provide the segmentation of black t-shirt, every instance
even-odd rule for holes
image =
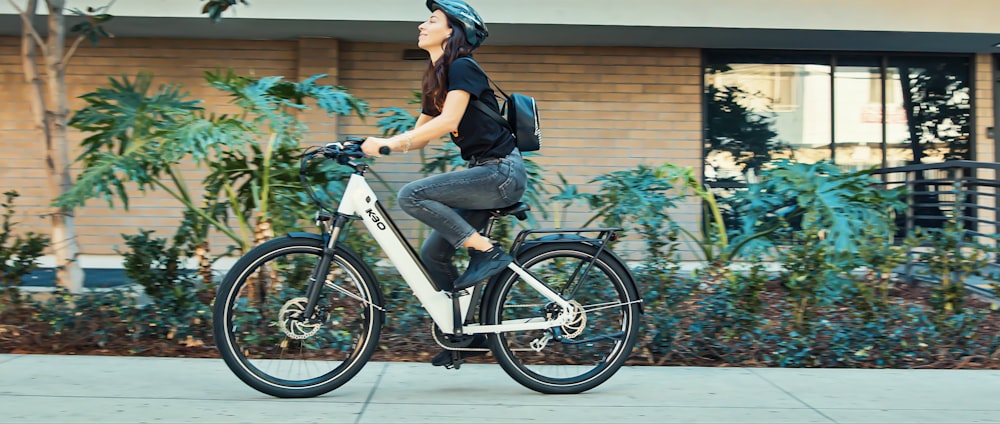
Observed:
[[[508,129],[474,106],[473,102],[481,100],[490,108],[499,113],[499,105],[486,75],[471,57],[463,57],[454,61],[448,69],[448,84],[447,91],[462,90],[470,94],[469,104],[459,124],[457,133],[451,133],[452,140],[460,149],[462,158],[466,160],[496,158],[507,156],[516,146],[515,140]]]

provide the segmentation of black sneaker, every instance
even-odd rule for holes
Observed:
[[[458,353],[459,360],[463,360],[472,357],[485,355],[489,351],[456,351],[444,349],[432,359],[431,363],[435,366],[444,366],[449,369],[454,367],[454,353]],[[481,334],[476,334],[473,341],[468,347],[471,348],[487,348],[488,346],[487,338]]]
[[[473,286],[480,281],[487,279],[498,273],[504,269],[513,261],[512,257],[502,250],[498,244],[494,244],[493,247],[486,251],[479,251],[474,249],[470,249],[470,261],[468,269],[454,282],[453,290],[456,292]]]

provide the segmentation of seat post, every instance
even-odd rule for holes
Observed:
[[[498,217],[494,214],[490,214],[487,222],[481,233],[483,236],[488,238],[492,231],[495,222]]]
[[[519,202],[510,206],[502,208],[490,210],[490,215],[486,224],[480,233],[487,238],[491,234],[495,221],[500,218],[510,215],[512,215],[519,220],[526,220],[527,218],[526,212],[530,210],[530,206],[522,202]]]

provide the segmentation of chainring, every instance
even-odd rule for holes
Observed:
[[[444,334],[436,324],[432,323],[432,335],[436,343],[440,346],[447,349],[452,350],[467,348],[472,344],[474,335],[465,335],[457,336],[453,334]]]

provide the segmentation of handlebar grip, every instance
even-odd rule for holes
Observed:
[[[382,146],[381,148],[380,146],[379,153],[382,155],[389,155],[391,152],[391,148],[390,150],[389,146]]]

